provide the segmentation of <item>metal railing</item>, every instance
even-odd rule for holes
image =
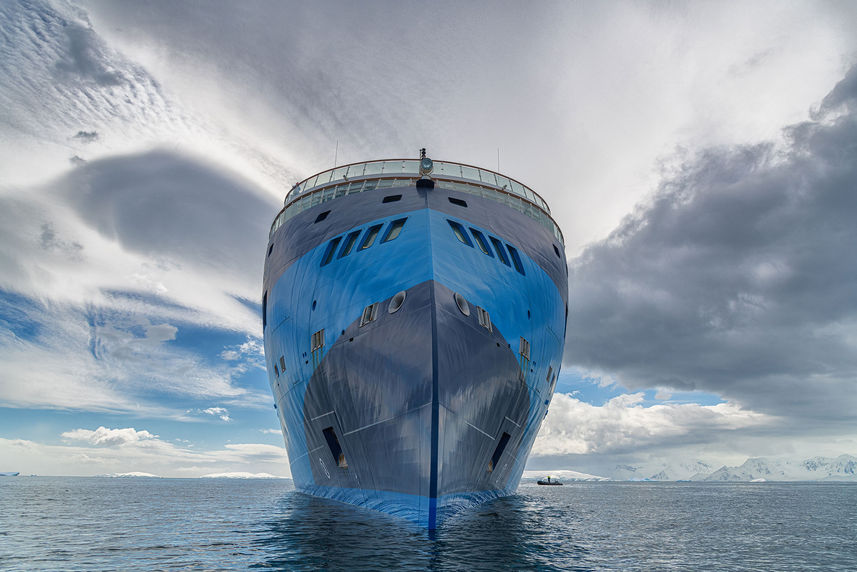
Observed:
[[[420,177],[419,160],[404,159],[356,163],[333,168],[308,178],[295,185],[287,195],[282,209],[272,224],[271,235],[290,218],[311,207],[343,196],[377,189],[413,185]],[[564,245],[563,235],[550,214],[549,208],[544,200],[528,187],[513,179],[492,171],[464,164],[436,160],[429,178],[442,182],[443,187],[501,202],[541,223]]]

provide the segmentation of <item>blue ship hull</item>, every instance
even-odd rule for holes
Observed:
[[[297,490],[397,515],[431,529],[454,510],[515,492],[529,452],[548,408],[561,363],[567,311],[567,270],[560,242],[542,223],[497,201],[465,193],[440,181],[431,189],[411,183],[344,196],[303,209],[272,232],[265,269],[263,302],[265,349],[268,372]]]

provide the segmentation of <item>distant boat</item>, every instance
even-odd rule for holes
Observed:
[[[563,484],[563,483],[559,481],[555,480],[551,480],[551,476],[547,476],[545,480],[541,480],[537,481],[538,486],[539,485],[560,486],[564,485]]]
[[[7,477],[14,477],[19,475],[19,472],[0,472],[0,477],[6,476]]]

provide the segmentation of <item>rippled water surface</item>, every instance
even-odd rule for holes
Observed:
[[[105,570],[195,569],[204,570],[263,568],[295,570],[487,569],[590,570],[857,570],[857,484],[574,483],[559,487],[522,486],[517,494],[456,515],[432,534],[394,518],[297,493],[288,481],[272,480],[9,477],[0,479],[0,569]]]

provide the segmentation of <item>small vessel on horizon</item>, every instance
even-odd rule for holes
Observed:
[[[300,182],[288,194],[270,229],[263,283],[262,306],[266,367],[285,441],[294,485],[299,491],[398,515],[433,530],[449,512],[513,493],[519,484],[527,457],[549,406],[561,365],[568,308],[567,268],[563,237],[543,199],[528,187],[497,172],[455,162],[431,160],[422,150],[420,159],[377,160],[335,167]]]
[[[19,472],[0,472],[0,477],[14,477],[19,476]]]
[[[562,482],[555,480],[551,481],[552,477],[550,475],[546,477],[546,480],[541,480],[537,481],[538,486],[539,485],[556,486],[562,486],[563,484]]]

